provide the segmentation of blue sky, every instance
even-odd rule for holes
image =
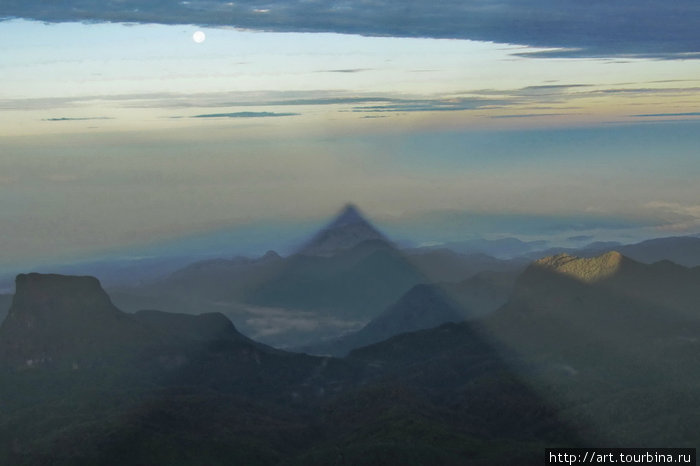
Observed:
[[[552,27],[551,40],[528,33],[530,26],[508,34],[500,6],[481,27],[460,35],[445,17],[431,24],[415,23],[416,34],[387,23],[384,37],[372,36],[382,30],[350,30],[360,23],[339,25],[337,12],[319,14],[317,27],[293,19],[304,5],[289,2],[284,18],[290,24],[273,31],[181,24],[41,22],[18,19],[1,21],[0,102],[0,248],[5,252],[0,267],[77,258],[232,232],[244,251],[260,235],[258,225],[274,223],[279,234],[269,238],[273,248],[322,221],[348,200],[356,203],[387,232],[417,243],[447,241],[476,236],[565,237],[585,234],[597,239],[629,239],[698,232],[700,225],[698,138],[700,122],[700,60],[694,58],[696,38],[682,28],[652,46],[651,33],[643,37],[626,30],[624,43],[608,46],[582,35],[566,35],[552,15],[533,20]],[[657,15],[694,17],[695,6],[681,2]],[[649,14],[656,2],[641,2],[632,15]],[[206,32],[206,41],[196,44],[191,37],[197,29]],[[540,2],[533,11],[546,11],[547,2]],[[456,16],[465,12],[454,4]]]

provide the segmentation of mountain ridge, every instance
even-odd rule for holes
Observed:
[[[573,277],[585,282],[596,282],[612,275],[621,268],[624,262],[630,261],[617,251],[610,251],[592,258],[583,258],[565,253],[547,257],[536,260],[532,265],[535,267],[543,268]]]

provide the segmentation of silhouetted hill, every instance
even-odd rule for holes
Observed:
[[[197,263],[179,271],[158,283],[134,288],[115,290],[111,292],[119,305],[130,311],[145,309],[167,309],[185,313],[224,312],[245,332],[264,339],[265,343],[276,345],[297,345],[316,338],[338,335],[348,328],[356,328],[379,314],[415,284],[430,281],[402,253],[383,240],[368,240],[330,256],[314,256],[299,254],[285,258],[220,260]],[[320,325],[308,325],[309,320],[318,321]]]
[[[132,315],[135,320],[141,322],[163,334],[171,338],[182,340],[202,340],[206,341],[221,340],[240,340],[251,341],[238,332],[230,320],[220,313],[211,313],[196,315],[191,315],[167,312],[156,310],[141,310]]]
[[[508,238],[490,239],[477,238],[468,240],[443,243],[437,246],[427,246],[414,249],[416,252],[437,249],[446,249],[459,254],[470,255],[476,255],[481,254],[502,259],[508,259],[518,257],[530,252],[542,250],[547,247],[548,242],[543,240],[531,241],[523,241],[517,238],[509,237]]]
[[[660,238],[648,240],[636,244],[621,246],[618,250],[626,256],[641,262],[648,263],[652,263],[664,260],[669,260],[677,264],[689,267],[700,266],[700,238],[689,236],[683,237],[674,237]]]
[[[319,231],[299,253],[283,258],[272,252],[258,259],[238,258],[201,261],[178,270],[159,282],[137,287],[125,288],[109,291],[119,306],[131,312],[143,309],[164,309],[186,313],[223,312],[246,334],[278,347],[292,347],[338,336],[361,327],[383,312],[414,286],[421,283],[458,282],[484,271],[514,272],[525,268],[526,262],[519,260],[504,261],[481,254],[463,255],[447,250],[410,251],[408,255],[396,248],[365,219],[354,206],[347,206],[328,226]]]
[[[512,271],[521,269],[527,264],[522,261],[504,261],[480,254],[466,256],[446,250],[422,251],[407,255],[398,250],[352,206],[346,206],[340,214],[316,234],[298,254],[283,258],[272,252],[259,259],[238,258],[201,261],[180,269],[161,281],[142,286],[110,290],[111,294],[120,307],[132,312],[142,309],[165,309],[185,313],[224,312],[245,333],[275,346],[289,347],[324,338],[330,338],[357,329],[379,315],[416,284],[463,280],[483,271]]]
[[[262,351],[273,353],[277,351],[254,342],[240,334],[226,317],[218,313],[187,315],[151,310],[128,314],[116,309],[96,278],[31,273],[16,278],[16,292],[8,316],[0,328],[0,363],[14,367],[33,368],[42,366],[59,368],[69,366],[75,368],[102,363],[117,364],[151,354],[166,355],[158,349],[180,347],[185,349],[185,353],[195,346],[212,342],[241,345],[255,352]],[[175,353],[186,360],[191,358],[176,349]]]
[[[18,277],[18,292],[12,315],[26,324],[34,316],[49,312],[75,327],[68,339],[82,340],[81,330],[94,331],[96,317],[114,325],[113,315],[163,338],[152,339],[146,347],[136,340],[117,349],[125,357],[100,364],[58,368],[44,364],[0,369],[3,409],[0,413],[0,462],[19,465],[161,464],[186,465],[239,463],[248,465],[305,464],[332,464],[340,455],[352,464],[461,464],[466,457],[478,464],[500,465],[515,458],[523,465],[541,461],[541,439],[560,441],[573,439],[546,404],[513,377],[489,348],[471,340],[464,343],[478,349],[456,379],[451,364],[426,364],[428,353],[407,352],[403,364],[385,365],[357,357],[349,359],[319,358],[273,350],[241,337],[221,315],[181,316],[159,311],[144,311],[131,316],[114,309],[94,278],[86,277],[31,276]],[[65,343],[66,337],[61,326],[42,328],[42,337]],[[15,340],[4,326],[0,338],[0,348]],[[373,357],[392,361],[391,350],[375,350]],[[91,359],[101,357],[93,344],[82,347]],[[36,334],[29,331],[23,338],[29,348],[34,347]],[[462,398],[481,406],[478,410],[454,402]],[[116,325],[116,329],[128,338],[131,327]],[[86,327],[80,326],[78,320],[92,322]],[[489,403],[497,392],[500,401]],[[432,377],[424,377],[429,367]]]
[[[269,251],[264,255],[258,258],[237,257],[232,259],[218,259],[196,262],[174,272],[161,282],[147,288],[153,294],[193,295],[210,299],[231,299],[244,300],[247,293],[279,272],[284,266],[285,260],[273,251]]]
[[[550,402],[565,425],[572,427],[585,444],[617,446],[658,442],[697,447],[695,433],[700,426],[700,414],[693,408],[700,393],[700,373],[694,369],[700,362],[700,310],[695,303],[700,302],[698,269],[690,269],[666,262],[649,265],[636,262],[615,251],[593,258],[579,258],[567,255],[545,258],[532,264],[517,280],[512,296],[502,308],[479,319],[396,336],[382,342],[352,351],[348,359],[359,359],[398,378],[409,377],[410,384],[438,390],[448,372],[451,386],[478,393],[500,391],[497,403],[518,403],[519,396],[502,385],[511,375]],[[491,365],[504,364],[509,368],[508,376],[485,377],[498,383],[498,388],[458,381],[462,374],[473,374],[475,366],[489,374]],[[473,402],[475,395],[463,396],[455,392],[453,400],[458,407],[463,403],[479,413],[480,405]]]
[[[649,264],[665,260],[688,267],[700,266],[700,238],[693,236],[684,236],[682,237],[669,237],[652,239],[632,244],[623,245],[617,242],[597,242],[591,243],[581,248],[551,248],[526,254],[524,257],[535,259],[561,254],[569,254],[581,257],[594,257],[607,252],[615,250],[629,258],[640,262]]]
[[[530,263],[528,259],[520,259],[502,260],[482,253],[464,254],[457,253],[449,249],[440,248],[427,250],[421,249],[406,250],[407,257],[410,262],[430,279],[430,282],[458,282],[469,278],[478,273],[486,271],[495,272],[520,272]]]
[[[402,253],[383,241],[369,240],[329,257],[298,255],[290,257],[277,275],[258,287],[248,295],[247,301],[256,305],[311,310],[356,319],[369,319],[375,316],[398,298],[401,294],[414,285],[426,280],[425,276],[407,261]]]
[[[9,294],[0,294],[0,324],[1,324],[8,312],[12,302],[13,295]]]
[[[429,325],[464,311],[468,302],[487,308],[510,296],[505,304],[470,321],[406,333],[352,351],[347,358],[315,357],[272,349],[241,336],[222,315],[182,316],[157,310],[128,315],[116,309],[93,277],[19,275],[12,310],[0,329],[0,365],[0,463],[16,465],[217,464],[278,465],[374,464],[517,465],[541,464],[545,447],[663,445],[697,447],[700,415],[695,408],[700,395],[700,363],[699,268],[691,269],[666,261],[648,265],[612,252],[591,259],[562,255],[535,261],[514,280],[508,273],[482,273],[454,285],[419,285],[385,308],[386,327],[376,324],[379,330],[400,331],[402,325]],[[391,263],[395,249],[369,240],[332,257],[299,256],[305,274],[322,284],[328,271],[388,271],[378,266]],[[39,364],[24,359],[38,357]]]
[[[397,302],[390,306],[381,314],[359,330],[332,340],[302,347],[299,350],[313,354],[330,354],[338,356],[343,356],[353,349],[375,343],[391,337],[397,334],[435,327],[446,322],[461,322],[469,311],[461,308],[438,286],[421,284],[413,287],[400,298]]]
[[[506,303],[514,284],[517,273],[483,272],[459,283],[421,284],[413,287],[381,314],[359,330],[337,338],[300,347],[299,350],[313,354],[331,354],[337,356],[344,356],[351,350],[387,339],[398,334],[436,327],[448,322],[459,322],[485,315],[497,309]]]
[[[16,292],[7,316],[0,327],[0,361],[28,366],[60,364],[70,360],[78,364],[82,361],[107,352],[113,352],[127,347],[132,348],[149,343],[154,336],[148,328],[117,309],[94,277],[74,277],[31,273],[19,275],[16,280]]]
[[[557,293],[566,292],[568,281],[561,282],[560,277],[572,278],[576,282],[594,285],[594,289],[637,301],[647,306],[656,306],[673,310],[675,314],[685,314],[694,317],[698,316],[700,273],[698,269],[690,269],[668,261],[662,261],[651,264],[644,264],[631,259],[616,251],[611,251],[593,258],[580,258],[566,254],[541,259],[533,263],[520,278],[516,289],[519,293],[516,297],[526,293],[527,284],[533,283],[533,288],[537,294],[534,299],[543,300],[545,293]],[[541,277],[543,281],[550,282],[563,287],[555,290],[551,284],[546,290],[539,289]]]
[[[694,369],[700,362],[698,343],[700,339],[700,276],[697,269],[689,269],[667,261],[649,265],[634,261],[617,252],[610,252],[594,258],[579,258],[567,255],[545,258],[534,263],[518,278],[513,294],[506,305],[480,322],[483,333],[507,351],[531,362],[535,383],[556,391],[559,401],[572,417],[589,423],[597,441],[622,445],[637,442],[663,441],[694,446],[695,439],[688,433],[700,426],[700,417],[686,412],[700,392],[700,373]]]
[[[436,328],[401,334],[384,341],[352,351],[347,359],[366,363],[369,371],[377,371],[387,378],[422,393],[429,399],[451,410],[455,419],[470,425],[479,424],[478,429],[492,439],[515,438],[553,445],[562,442],[575,443],[576,437],[559,417],[554,406],[555,400],[540,397],[533,388],[523,370],[523,361],[503,352],[499,342],[493,342],[476,322],[446,323]],[[491,453],[500,456],[504,464],[518,464],[518,453],[509,448],[508,442],[502,442],[500,454],[497,447]],[[532,461],[523,464],[536,464]]]
[[[166,309],[184,313],[224,312],[245,332],[270,344],[285,347],[324,337],[335,336],[362,325],[380,313],[415,284],[431,281],[363,217],[354,206],[348,205],[325,227],[318,232],[297,254],[284,258],[271,251],[259,259],[238,258],[201,261],[182,268],[160,281],[133,287],[124,287],[110,291],[117,303],[125,309],[133,312],[143,309]]]

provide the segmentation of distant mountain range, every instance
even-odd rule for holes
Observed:
[[[392,305],[362,328],[344,336],[300,347],[300,350],[316,354],[346,355],[352,349],[378,342],[402,333],[430,328],[448,322],[459,322],[486,315],[498,309],[510,299],[521,299],[526,289],[523,285],[540,269],[554,273],[544,281],[553,289],[540,292],[534,301],[538,303],[547,302],[568,286],[568,280],[560,281],[560,275],[595,287],[594,296],[605,296],[612,303],[624,298],[621,308],[607,316],[619,315],[622,309],[647,309],[654,306],[660,309],[671,309],[675,318],[680,319],[681,315],[696,317],[700,295],[697,289],[700,284],[700,266],[689,269],[667,260],[648,265],[628,258],[615,250],[590,259],[580,258],[565,253],[536,260],[522,276],[518,277],[519,268],[507,273],[482,273],[458,284],[447,283],[415,286]],[[516,293],[511,298],[511,293],[517,282]],[[659,318],[652,318],[657,324]]]
[[[78,277],[32,273],[19,275],[16,280],[16,292],[7,316],[0,326],[0,361],[11,366],[29,368],[43,366],[55,368],[69,367],[78,368],[114,356],[127,357],[154,346],[164,346],[173,340],[204,340],[223,339],[248,342],[255,347],[261,347],[239,334],[229,320],[220,314],[204,314],[196,316],[155,311],[141,311],[135,314],[128,314],[117,309],[94,277]]]
[[[541,259],[530,265],[517,279],[511,296],[505,305],[479,319],[401,335],[351,352],[349,359],[359,358],[380,367],[391,367],[399,378],[403,367],[415,366],[417,358],[426,362],[425,380],[434,377],[429,367],[442,365],[456,369],[474,358],[481,361],[474,346],[476,340],[501,356],[535,392],[544,394],[558,410],[563,421],[589,442],[598,445],[624,445],[659,442],[690,445],[698,445],[693,433],[700,427],[700,415],[693,409],[700,391],[700,312],[700,269],[683,267],[667,261],[644,265],[617,252],[610,252],[594,258],[580,258],[564,254]],[[436,384],[445,382],[436,378]]]
[[[128,311],[150,308],[192,313],[221,311],[231,318],[244,333],[274,346],[290,347],[334,337],[360,328],[378,316],[416,285],[465,280],[480,272],[491,271],[511,273],[523,269],[528,262],[521,260],[502,260],[481,254],[463,255],[445,249],[401,251],[363,217],[356,207],[348,205],[294,254],[284,258],[271,251],[259,259],[238,258],[210,260],[195,263],[176,271],[161,281],[135,287],[112,289],[110,293],[117,304]]]
[[[294,254],[284,258],[272,250],[260,257],[205,260],[184,266],[160,280],[106,292],[95,277],[29,273],[16,276],[16,294],[0,296],[0,464],[73,466],[147,464],[189,465],[232,464],[279,466],[344,464],[421,465],[541,465],[544,447],[656,445],[698,447],[700,375],[700,237],[661,238],[632,245],[593,243],[579,250],[529,251],[517,258],[495,258],[473,249],[464,254],[443,248],[400,250],[352,206],[347,206]],[[504,241],[498,248],[535,249],[543,245]],[[301,352],[283,351],[281,346],[298,348]]]
[[[0,416],[0,461],[4,464],[40,465],[137,464],[167,464],[326,465],[341,457],[350,464],[427,464],[460,464],[467,458],[481,465],[498,465],[517,460],[519,464],[539,464],[543,439],[570,444],[575,437],[539,396],[512,377],[512,371],[478,340],[464,342],[476,350],[457,379],[447,365],[426,362],[425,352],[412,363],[383,368],[359,355],[346,359],[321,358],[275,350],[242,337],[228,320],[218,313],[194,316],[147,310],[131,315],[117,310],[94,278],[31,274],[17,277],[17,292],[8,316],[0,328],[0,395],[4,404]],[[392,349],[385,354],[374,349],[372,358],[392,359]],[[466,404],[455,407],[457,400],[468,400],[480,408],[471,410]],[[429,367],[433,377],[424,377]],[[484,372],[483,361],[491,361]],[[494,392],[500,401],[493,405]]]
[[[168,464],[325,465],[342,458],[348,464],[482,464],[541,464],[544,446],[627,446],[639,443],[697,447],[700,414],[694,407],[700,393],[700,309],[700,268],[688,268],[666,261],[646,265],[613,251],[588,259],[565,254],[538,259],[520,273],[487,272],[455,284],[414,286],[357,334],[383,340],[353,349],[345,358],[319,357],[276,350],[244,337],[223,314],[183,315],[151,310],[128,314],[116,308],[95,278],[32,274],[17,276],[17,291],[8,315],[0,327],[0,400],[0,461],[4,464]],[[467,316],[469,304],[497,308]]]
[[[418,248],[415,250],[447,249],[460,254],[482,254],[503,259],[508,259],[517,257],[529,253],[539,251],[546,249],[549,242],[544,240],[528,241],[523,241],[517,238],[507,237],[506,238],[494,239],[477,238],[468,240],[443,243],[436,246],[429,246]]]
[[[329,223],[310,238],[295,254],[283,258],[272,250],[257,259],[240,257],[196,262],[178,270],[163,279],[136,286],[109,289],[117,306],[132,312],[142,309],[166,309],[184,313],[224,312],[244,334],[278,347],[301,347],[314,352],[341,354],[355,346],[350,344],[330,350],[329,344],[344,335],[353,340],[356,331],[369,335],[363,329],[400,300],[413,287],[419,285],[438,285],[453,298],[463,295],[454,285],[481,274],[500,273],[513,278],[532,261],[544,256],[566,253],[587,257],[595,256],[614,249],[643,262],[666,259],[690,266],[700,262],[700,237],[663,238],[625,246],[614,242],[592,243],[580,249],[555,248],[542,251],[545,242],[525,242],[512,238],[496,240],[471,240],[463,242],[460,247],[466,254],[442,247],[400,250],[364,217],[355,206],[347,205]],[[490,301],[458,300],[462,316],[474,316],[493,310],[505,301],[508,292],[506,288]],[[368,343],[389,336],[379,331],[374,337],[361,337],[357,342]],[[515,257],[500,260],[482,252],[489,251],[502,257]],[[422,328],[407,324],[404,331]]]
[[[617,242],[595,242],[581,248],[553,248],[526,254],[527,258],[534,259],[564,253],[585,257],[593,257],[612,250],[618,251],[627,257],[648,264],[664,260],[668,260],[680,265],[688,267],[700,266],[700,238],[696,236],[683,236],[679,237],[668,237],[652,239],[633,244],[624,245]]]

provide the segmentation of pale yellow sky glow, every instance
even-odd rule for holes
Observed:
[[[602,59],[564,59],[526,58],[518,54],[538,51],[520,46],[458,40],[378,38],[331,34],[267,33],[207,28],[207,41],[196,45],[191,38],[195,28],[175,26],[101,24],[97,25],[69,24],[48,25],[23,21],[0,22],[0,28],[6,29],[2,63],[3,86],[0,90],[0,136],[72,132],[195,127],[216,124],[249,127],[251,113],[296,114],[256,120],[256,128],[316,128],[322,119],[363,130],[366,117],[383,117],[370,126],[386,127],[419,124],[429,126],[521,127],[635,120],[629,115],[695,112],[700,104],[700,60]],[[198,115],[234,114],[239,117],[191,118]],[[21,35],[12,32],[14,28],[25,32]]]
[[[402,235],[419,234],[425,212],[446,212],[418,241],[458,239],[466,235],[518,235],[509,226],[476,230],[477,224],[453,227],[452,210],[492,215],[590,216],[561,234],[599,234],[598,228],[619,228],[601,239],[617,238],[625,228],[637,228],[636,236],[700,229],[697,201],[700,197],[697,126],[700,121],[700,60],[538,58],[524,55],[538,50],[516,45],[456,40],[417,39],[324,34],[274,33],[202,28],[207,40],[196,44],[192,36],[200,27],[75,23],[53,24],[15,20],[0,22],[0,184],[0,248],[3,264],[77,257],[225,228],[234,229],[262,219],[322,219],[350,200],[386,225],[408,225]],[[534,237],[548,230],[538,227],[524,232]]]

